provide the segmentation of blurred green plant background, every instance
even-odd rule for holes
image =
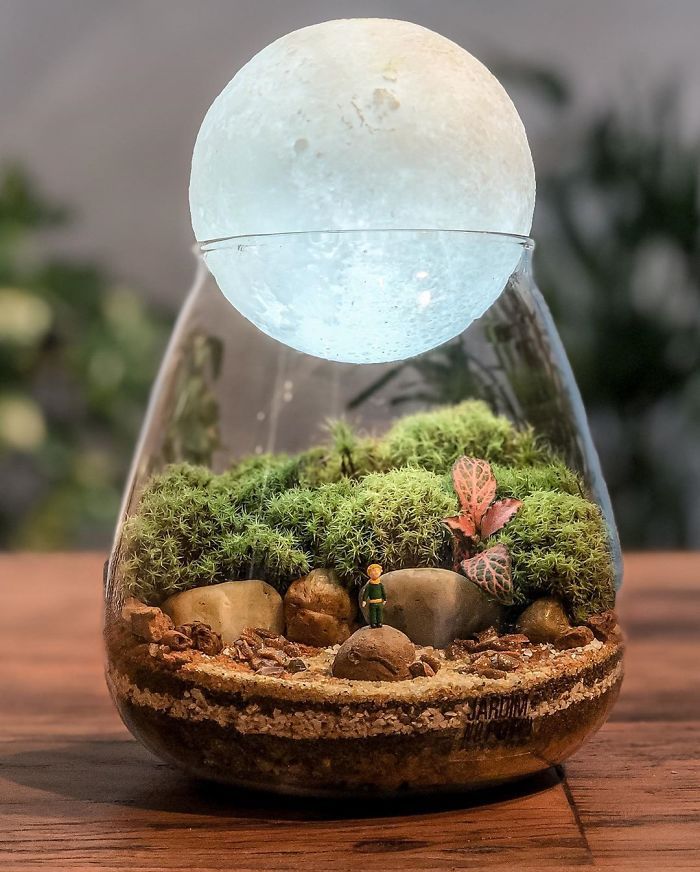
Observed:
[[[548,213],[547,231],[541,235],[535,265],[535,275],[553,311],[585,401],[615,507],[623,543],[628,547],[686,547],[700,544],[700,521],[697,498],[700,472],[700,139],[683,136],[678,90],[671,85],[642,100],[632,101],[626,111],[607,110],[580,130],[561,168],[541,179],[541,199]]]
[[[555,140],[538,164],[536,277],[555,315],[587,406],[626,547],[682,547],[700,544],[700,512],[696,498],[700,479],[700,139],[682,131],[675,86],[631,102],[625,112],[614,107],[583,120],[573,109],[569,85],[549,69],[503,64],[495,70],[511,89],[526,88],[548,112]],[[109,540],[128,463],[172,315],[151,307],[142,295],[115,283],[96,265],[40,255],[45,232],[70,219],[66,210],[46,201],[21,170],[9,166],[0,175],[0,495],[0,547],[59,548],[105,545]],[[447,346],[422,358],[417,364],[435,402],[455,402],[465,395],[454,350]]]
[[[38,549],[104,546],[109,539],[119,505],[120,493],[155,369],[164,344],[170,318],[147,305],[141,295],[114,282],[95,264],[42,255],[44,234],[71,219],[67,210],[45,200],[24,171],[13,165],[0,172],[0,482],[0,547]]]

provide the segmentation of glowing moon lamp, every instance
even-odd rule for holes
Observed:
[[[503,87],[479,61],[452,41],[413,23],[380,19],[354,19],[325,22],[290,33],[261,50],[235,76],[210,107],[199,132],[193,154],[190,195],[193,229],[217,283],[232,304],[265,333],[302,352],[334,360],[363,363],[402,359],[428,350],[462,332],[494,302],[519,262],[522,239],[530,232],[535,196],[534,168],[523,124]]]

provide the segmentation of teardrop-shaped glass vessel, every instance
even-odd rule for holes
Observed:
[[[202,261],[163,361],[136,453],[107,571],[105,627],[108,684],[128,729],[158,755],[199,776],[276,791],[306,793],[417,792],[473,788],[521,777],[565,760],[605,719],[622,681],[622,642],[612,609],[622,569],[611,506],[576,384],[546,305],[531,278],[531,240],[495,234],[409,230],[294,234],[218,242],[205,247],[204,259],[226,258],[228,274],[253,289],[272,258],[293,264],[332,264],[340,257],[378,257],[373,273],[395,247],[416,252],[413,274],[423,279],[422,254],[439,249],[456,309],[460,306],[459,276],[491,246],[494,261],[518,264],[496,301],[462,333],[424,355],[400,363],[357,365],[313,358],[272,340],[243,318],[224,298]],[[411,288],[418,308],[429,305],[434,287]],[[466,274],[463,298],[469,306],[470,278]]]

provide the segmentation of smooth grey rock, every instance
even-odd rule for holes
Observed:
[[[284,631],[283,602],[281,596],[271,585],[261,580],[241,580],[194,588],[171,596],[162,605],[163,612],[168,615],[176,626],[198,621],[208,625],[211,629],[220,634],[224,643],[229,644],[237,640],[245,627],[260,627],[282,635]]]
[[[411,568],[387,572],[381,579],[385,589],[387,600],[384,610],[384,623],[405,633],[415,644],[443,648],[456,639],[465,638],[490,626],[500,626],[504,609],[488,597],[477,585],[455,572],[439,568]],[[361,605],[364,596],[364,587],[360,593],[359,600]],[[364,607],[363,614],[368,621],[368,608]]]

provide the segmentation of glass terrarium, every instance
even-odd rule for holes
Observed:
[[[128,728],[157,754],[196,775],[235,784],[291,793],[396,793],[474,788],[525,776],[564,760],[604,721],[622,679],[622,643],[613,609],[621,564],[611,509],[579,395],[550,316],[532,280],[530,231],[535,195],[534,169],[523,125],[506,92],[482,64],[454,43],[409,22],[360,19],[325,22],[281,37],[247,63],[211,105],[195,143],[190,188],[193,227],[200,244],[200,269],[165,356],[136,454],[107,572],[106,635],[109,687]]]
[[[474,280],[468,269],[490,251],[516,267],[495,302],[459,336],[448,325],[442,345],[402,362],[360,365],[310,357],[266,336],[228,304],[202,261],[165,356],[136,453],[107,573],[105,630],[109,689],[128,728],[160,757],[199,777],[290,793],[393,793],[473,788],[523,777],[565,760],[606,719],[622,681],[622,643],[613,609],[621,564],[613,517],[578,391],[552,321],[531,275],[532,242],[527,237],[472,232],[363,230],[225,239],[202,246],[205,261],[223,259],[243,292],[259,283],[266,268],[281,264],[294,285],[296,271],[360,258],[370,276],[391,268],[391,251],[415,252],[407,282],[418,305],[407,332],[420,328],[421,302],[437,291],[431,275],[435,261],[454,265],[440,279],[458,305],[469,306]]]

